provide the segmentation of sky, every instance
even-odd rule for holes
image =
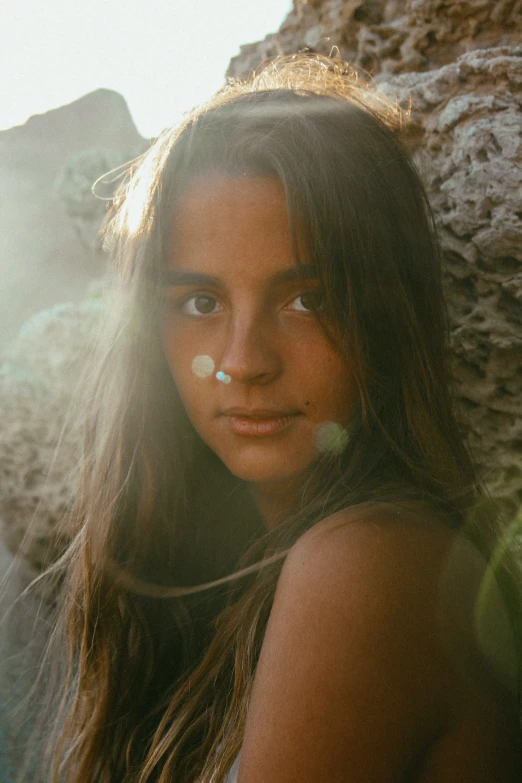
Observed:
[[[278,29],[292,5],[291,0],[0,0],[0,28],[2,32],[0,50],[0,130],[22,124],[31,116],[71,102],[98,88],[117,90],[126,100],[138,130],[145,137],[155,136],[165,127],[180,120],[184,112],[207,98],[224,83],[224,75],[231,57],[239,53],[240,45],[260,40]]]

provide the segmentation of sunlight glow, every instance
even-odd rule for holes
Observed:
[[[22,124],[31,116],[73,101],[98,88],[116,89],[126,100],[139,131],[145,137],[157,136],[164,127],[179,123],[184,113],[207,98],[224,83],[224,75],[231,58],[239,53],[240,46],[263,38],[278,29],[291,7],[291,0],[265,0],[261,3],[247,3],[242,0],[230,0],[225,4],[217,4],[207,0],[174,0],[170,3],[154,0],[144,4],[135,0],[125,3],[114,0],[92,0],[88,3],[72,3],[68,0],[33,0],[23,3],[7,3],[2,8],[2,34],[0,50],[0,71],[3,77],[0,129]]]

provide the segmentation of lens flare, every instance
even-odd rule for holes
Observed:
[[[220,381],[225,384],[229,384],[232,380],[231,376],[219,370],[216,374],[216,378]]]
[[[192,369],[195,375],[201,378],[206,378],[212,375],[214,371],[215,367],[215,362],[210,356],[206,355],[198,355],[193,359],[192,364]]]
[[[514,645],[513,630],[505,594],[501,588],[512,589],[508,580],[506,584],[506,574],[510,569],[509,555],[519,558],[520,537],[522,530],[522,517],[518,516],[503,532],[490,558],[479,588],[474,609],[474,623],[475,637],[484,656],[500,680],[510,688],[516,687],[519,665]]]
[[[319,451],[323,453],[329,453],[338,454],[342,452],[348,444],[349,436],[345,427],[333,421],[328,421],[320,425],[316,433],[316,445]]]

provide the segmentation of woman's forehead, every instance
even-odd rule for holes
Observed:
[[[275,177],[260,177],[245,175],[229,175],[225,173],[213,173],[209,175],[197,175],[183,189],[176,200],[174,208],[174,218],[180,215],[182,220],[192,216],[217,212],[221,214],[229,212],[234,214],[250,212],[262,215],[266,213],[270,217],[287,211],[285,189],[282,182]]]
[[[190,184],[179,198],[173,211],[168,246],[168,263],[177,265],[192,264],[195,259],[207,263],[209,254],[215,258],[221,255],[244,255],[245,260],[256,253],[262,257],[283,256],[286,261],[293,256],[292,240],[284,187],[277,179],[267,178],[233,177],[220,176],[209,178],[199,178]]]

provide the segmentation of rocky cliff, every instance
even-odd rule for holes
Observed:
[[[144,142],[135,127],[124,99],[115,91],[99,89],[70,104],[29,119],[25,125],[0,132],[0,274],[2,281],[0,288],[0,349],[8,344],[28,317],[42,309],[64,301],[78,300],[85,295],[86,284],[102,271],[90,250],[79,241],[74,225],[65,213],[53,190],[55,178],[68,157],[77,153],[101,148],[118,151],[135,148]]]

